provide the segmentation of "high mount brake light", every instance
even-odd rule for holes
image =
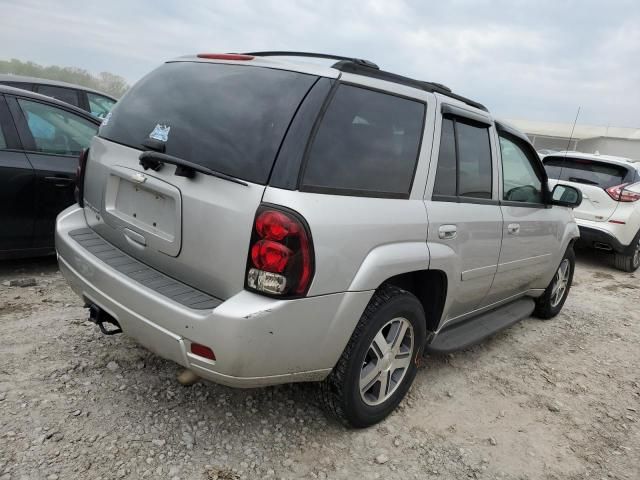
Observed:
[[[253,60],[254,56],[250,55],[236,54],[229,54],[207,53],[201,53],[196,56],[199,58],[209,59],[226,60],[244,61]]]
[[[76,185],[74,191],[74,197],[76,201],[80,207],[84,207],[84,181],[87,161],[88,157],[89,149],[82,149],[78,159],[78,164],[76,170]]]
[[[297,213],[281,207],[274,207],[267,205],[262,205],[257,210],[252,233],[247,264],[245,285],[247,289],[270,295],[281,297],[293,297],[304,296],[308,291],[314,271],[313,260],[313,249],[310,231],[304,219]]]
[[[634,202],[640,200],[640,193],[636,193],[625,189],[630,184],[626,183],[619,185],[610,187],[605,190],[613,200],[621,202]]]

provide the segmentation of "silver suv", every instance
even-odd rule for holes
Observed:
[[[121,330],[147,348],[214,382],[235,387],[255,387],[282,383],[319,381],[323,403],[345,423],[359,428],[379,422],[395,408],[411,386],[422,352],[447,352],[468,346],[532,314],[548,319],[559,313],[570,289],[574,267],[573,243],[580,236],[570,208],[580,204],[581,195],[573,186],[559,185],[550,193],[543,164],[523,133],[495,120],[482,105],[451,92],[447,87],[386,72],[367,60],[285,52],[289,56],[313,56],[338,60],[331,66],[276,59],[283,51],[247,54],[205,54],[171,60],[139,81],[109,113],[79,166],[78,203],[58,216],[56,242],[60,268],[71,286],[90,308],[90,317],[106,334]]]

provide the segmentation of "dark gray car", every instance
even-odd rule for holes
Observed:
[[[60,101],[34,93],[0,85],[0,227],[0,258],[48,254],[53,252],[54,240],[53,234],[56,215],[65,208],[74,203],[75,176],[80,152],[89,145],[99,126],[100,120],[80,109]]]
[[[82,109],[99,118],[104,118],[110,111],[117,101],[116,99],[102,92],[78,85],[47,79],[32,77],[7,74],[0,74],[0,84],[35,92],[47,96],[54,98]]]

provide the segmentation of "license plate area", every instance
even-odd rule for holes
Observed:
[[[121,231],[127,241],[134,243],[138,246],[150,248],[175,257],[180,252],[181,235],[181,198],[179,190],[166,182],[126,167],[116,166],[110,170],[105,191],[105,205],[104,214],[106,223]]]

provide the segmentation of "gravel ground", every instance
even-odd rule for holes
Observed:
[[[390,418],[369,430],[346,430],[320,411],[313,385],[285,386],[253,390],[235,390],[204,382],[185,388],[175,381],[179,366],[155,357],[124,336],[105,337],[86,319],[86,311],[64,282],[53,259],[0,263],[0,479],[142,479],[312,478],[527,479],[640,478],[640,345],[640,285],[636,276],[613,270],[609,257],[585,252],[579,254],[574,287],[560,317],[547,322],[529,319],[477,346],[452,355],[427,357],[407,398]],[[35,278],[36,286],[9,287],[9,280]]]

